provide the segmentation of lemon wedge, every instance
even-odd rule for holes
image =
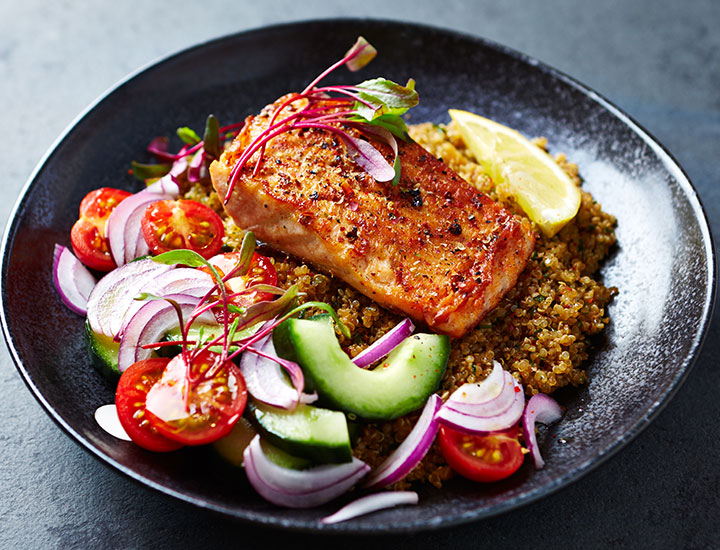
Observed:
[[[580,191],[574,182],[549,154],[516,131],[491,120],[466,111],[451,109],[449,113],[459,130],[468,148],[497,185],[505,185],[518,204],[547,237],[552,237],[577,214],[581,200]]]

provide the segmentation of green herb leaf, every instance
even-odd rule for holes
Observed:
[[[238,306],[234,304],[227,304],[228,311],[235,313],[239,315],[243,315],[246,313],[247,309],[243,307]]]
[[[214,115],[210,114],[207,119],[203,140],[203,147],[206,154],[213,158],[219,157],[220,153],[220,145],[219,126],[217,118]]]
[[[243,238],[240,250],[240,259],[239,261],[240,265],[239,269],[235,272],[237,276],[243,276],[248,272],[250,265],[256,246],[256,240],[253,232],[248,231]]]
[[[200,267],[205,266],[209,269],[216,284],[223,290],[222,278],[214,266],[199,254],[189,249],[179,249],[166,252],[153,257],[151,259],[157,263],[168,265],[175,265],[179,264],[191,267]]]
[[[210,266],[209,262],[196,252],[186,249],[179,249],[166,252],[153,257],[152,260],[157,263],[168,265],[175,265],[180,264],[192,267]]]
[[[366,66],[377,55],[377,51],[364,37],[359,36],[353,46],[346,52],[345,57],[347,60],[346,65],[349,70],[353,72],[357,71]]]
[[[248,307],[239,323],[238,328],[243,329],[250,326],[273,319],[284,312],[294,301],[298,294],[298,289],[297,285],[292,285],[281,297],[273,301],[266,301],[258,302]]]
[[[401,164],[399,154],[395,159],[394,163],[393,168],[395,172],[395,176],[392,181],[392,185],[396,186],[397,185],[399,184],[401,176]]]
[[[131,166],[134,177],[142,181],[154,178],[158,178],[168,174],[172,166],[169,164],[144,164],[132,161]]]
[[[201,141],[201,139],[195,131],[188,127],[181,127],[177,129],[177,134],[180,139],[185,143],[192,146],[195,145]]]
[[[414,88],[414,82],[412,78],[405,87],[384,78],[369,79],[355,86],[360,90],[358,95],[371,106],[356,101],[355,108],[359,115],[367,120],[371,121],[380,116],[389,114],[394,115],[401,115],[418,104],[418,95]]]
[[[382,115],[369,122],[373,125],[382,127],[388,130],[396,137],[405,141],[409,141],[408,129],[403,119],[397,115]]]
[[[163,300],[166,298],[149,293],[144,292],[139,294],[135,297],[133,299],[138,301],[153,300]]]

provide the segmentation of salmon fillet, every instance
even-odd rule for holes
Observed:
[[[307,261],[341,279],[381,305],[426,323],[431,329],[457,338],[476,325],[515,283],[533,249],[535,239],[532,226],[482,194],[418,144],[398,140],[402,172],[399,185],[377,181],[354,162],[341,138],[326,130],[313,128],[289,131],[269,140],[257,173],[253,174],[258,153],[241,170],[225,209],[239,227],[253,231],[257,238],[273,247]],[[221,198],[226,196],[230,174],[244,148],[267,127],[271,116],[285,96],[255,116],[250,116],[230,147],[209,167],[213,184]],[[392,151],[385,143],[369,140],[392,163]],[[280,120],[302,106],[302,99],[280,112]]]

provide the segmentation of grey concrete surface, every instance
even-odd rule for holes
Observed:
[[[166,54],[218,36],[274,23],[341,16],[376,17],[427,23],[485,37],[531,55],[567,73],[600,92],[640,122],[670,150],[693,180],[717,233],[720,210],[720,6],[718,0],[506,1],[479,0],[435,2],[372,0],[362,2],[280,1],[248,2],[148,1],[84,2],[77,0],[0,1],[0,120],[3,166],[0,218],[4,226],[15,198],[32,170],[53,141],[84,107],[126,74]],[[647,430],[603,466],[560,492],[510,513],[466,526],[413,536],[373,538],[321,537],[269,531],[233,522],[172,500],[130,482],[91,458],[53,424],[24,385],[3,345],[0,354],[0,548],[246,548],[251,546],[305,548],[322,546],[420,548],[718,548],[720,527],[720,389],[718,367],[720,317],[716,316],[694,370],[674,399]]]

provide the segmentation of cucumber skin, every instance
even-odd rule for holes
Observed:
[[[317,464],[340,463],[346,463],[352,461],[352,451],[349,434],[346,443],[338,445],[326,444],[319,442],[308,442],[300,440],[295,440],[269,430],[258,417],[260,411],[271,411],[272,407],[257,404],[253,400],[248,400],[245,414],[250,420],[254,428],[261,434],[262,438],[274,446],[292,456],[305,459]]]
[[[307,392],[317,391],[320,397],[317,403],[328,408],[340,410],[364,420],[373,421],[391,420],[409,413],[422,407],[428,398],[439,386],[447,366],[450,349],[449,337],[443,335],[429,334],[418,334],[410,337],[433,342],[435,358],[432,364],[421,370],[408,371],[407,385],[411,385],[416,376],[427,377],[427,382],[418,394],[408,395],[402,392],[402,387],[390,387],[380,384],[380,378],[373,380],[373,371],[356,367],[342,350],[332,330],[333,340],[322,342],[333,348],[329,353],[337,360],[345,364],[338,367],[346,370],[355,381],[362,379],[377,386],[374,392],[365,392],[371,394],[376,403],[363,403],[358,395],[339,397],[327,379],[323,380],[318,377],[312,357],[312,352],[298,345],[299,337],[294,326],[297,323],[311,323],[311,320],[289,319],[274,329],[273,340],[276,351],[281,357],[292,360],[300,365],[304,373]],[[406,339],[383,363],[391,362],[403,346],[408,345]],[[376,398],[384,393],[387,397],[384,404],[378,404]],[[362,374],[355,375],[347,365],[359,370]],[[319,338],[309,348],[321,344]],[[379,375],[385,374],[380,370],[376,369]],[[401,363],[393,367],[403,367]]]
[[[99,341],[98,336],[94,334],[89,324],[86,319],[85,326],[85,342],[88,355],[93,366],[104,376],[114,383],[118,382],[121,374],[118,368],[117,357],[117,351],[114,355],[114,359],[108,356],[110,351],[104,344]]]

